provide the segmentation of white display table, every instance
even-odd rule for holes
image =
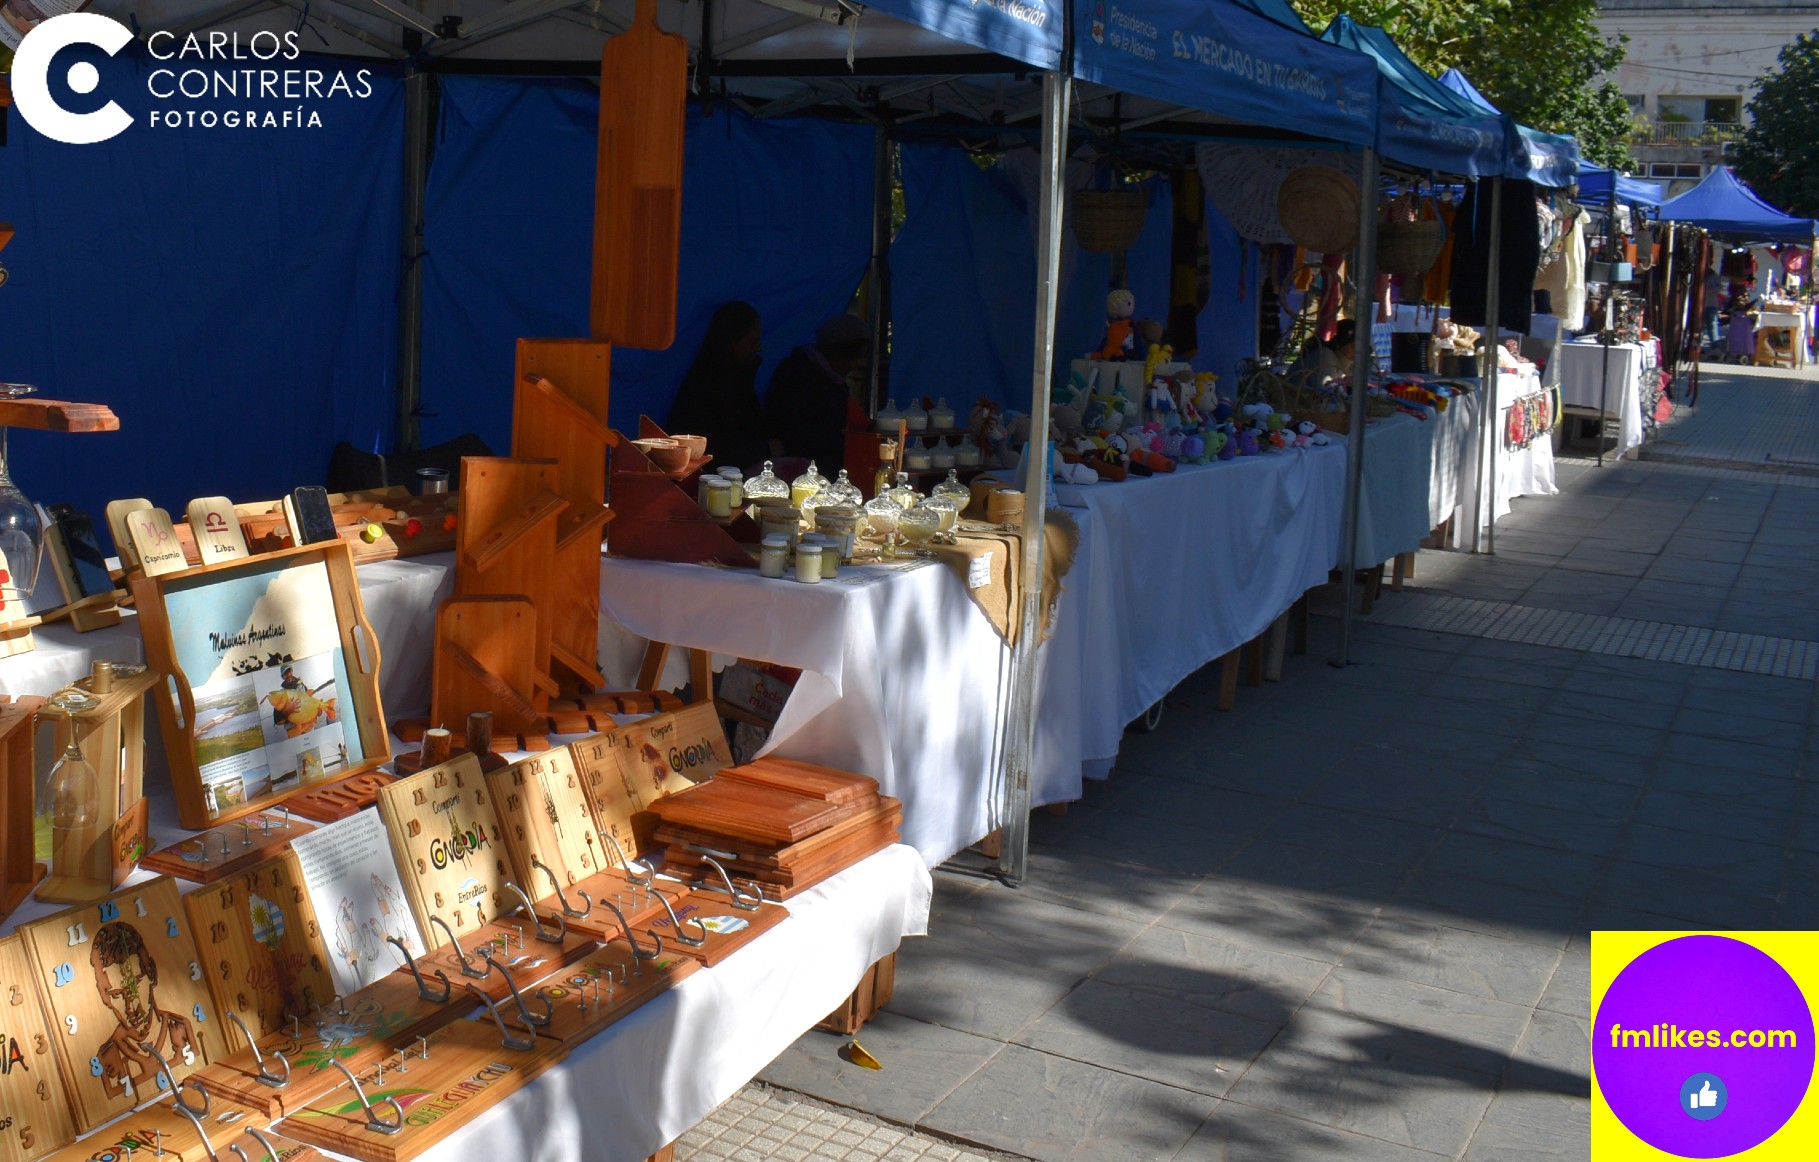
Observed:
[[[1603,414],[1617,417],[1619,426],[1617,455],[1622,456],[1641,445],[1644,434],[1641,399],[1643,376],[1652,366],[1651,350],[1636,344],[1615,344],[1606,349],[1600,343],[1575,341],[1559,344],[1556,356],[1563,407],[1599,412],[1601,396],[1605,399]],[[1608,360],[1608,395],[1605,395],[1605,368]]]
[[[1807,312],[1803,310],[1778,310],[1766,308],[1759,315],[1757,326],[1758,332],[1769,327],[1792,329],[1795,333],[1794,354],[1797,368],[1804,367],[1809,363],[1808,352],[1809,329]]]

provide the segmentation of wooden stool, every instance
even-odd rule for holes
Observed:
[[[1403,588],[1404,580],[1415,576],[1416,553],[1412,552],[1406,552],[1397,555],[1394,559],[1391,584],[1392,590],[1400,592]]]

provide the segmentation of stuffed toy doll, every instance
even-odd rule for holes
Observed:
[[[1241,456],[1252,456],[1260,454],[1262,450],[1256,431],[1247,428],[1237,432],[1237,454]]]
[[[1124,360],[1130,358],[1135,349],[1136,337],[1134,320],[1135,302],[1134,295],[1127,289],[1116,289],[1108,294],[1106,302],[1107,327],[1103,344],[1089,358],[1103,360]]]

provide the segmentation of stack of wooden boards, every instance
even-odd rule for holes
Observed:
[[[900,801],[879,794],[875,779],[787,759],[763,758],[741,766],[724,768],[708,781],[650,804],[649,811],[661,820],[652,839],[666,846],[666,870],[685,879],[712,879],[703,856],[715,857],[736,879],[748,879],[762,888],[767,898],[785,900],[898,841],[902,815]]]

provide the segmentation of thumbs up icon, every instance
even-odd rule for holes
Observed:
[[[1709,1079],[1706,1079],[1698,1091],[1688,1095],[1689,1106],[1694,1109],[1716,1107],[1718,1099],[1718,1094],[1713,1088]]]

